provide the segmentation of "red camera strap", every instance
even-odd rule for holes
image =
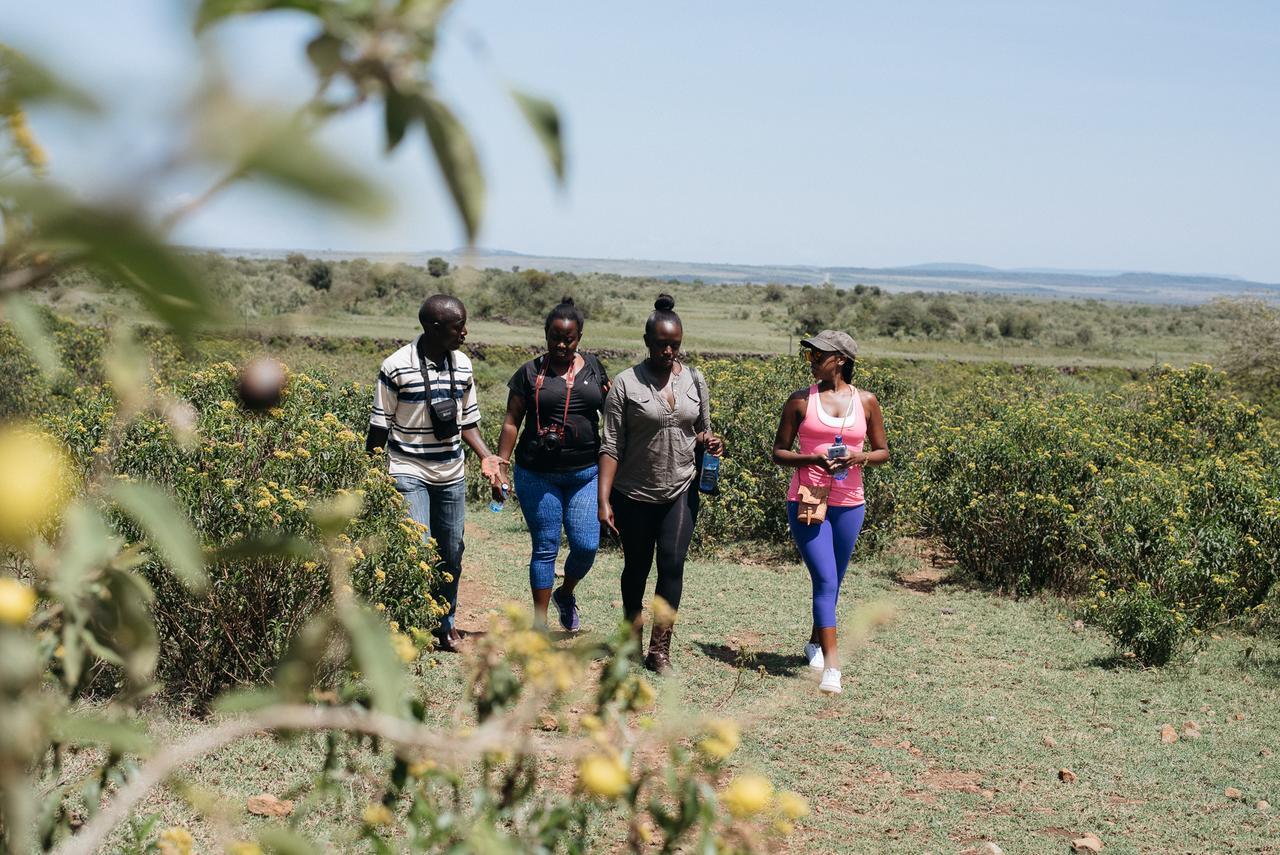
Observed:
[[[567,421],[573,389],[574,380],[576,376],[576,354],[564,376],[566,384],[566,397],[562,417],[562,426],[567,428]],[[542,368],[535,381],[534,389],[535,417],[536,428],[540,434],[542,430],[540,414],[540,403],[539,394],[544,384],[549,360],[544,357]]]

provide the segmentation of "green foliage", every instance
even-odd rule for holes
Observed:
[[[1166,662],[1185,642],[1222,623],[1254,619],[1275,587],[1280,559],[1280,481],[1272,464],[1277,448],[1255,409],[1220,393],[1224,376],[1201,365],[1185,370],[1160,369],[1119,395],[1094,395],[1025,386],[1020,393],[997,389],[967,393],[961,405],[915,409],[918,483],[911,500],[922,532],[936,537],[954,554],[965,574],[981,584],[1022,595],[1046,589],[1063,594],[1091,593],[1085,612],[1146,663]]]
[[[281,407],[259,418],[234,405],[237,371],[226,363],[193,373],[175,391],[197,410],[197,443],[185,446],[161,416],[143,416],[128,427],[114,450],[101,444],[114,409],[107,395],[83,390],[75,408],[47,417],[49,430],[64,440],[85,469],[107,454],[120,478],[156,485],[170,492],[205,545],[214,548],[285,539],[316,540],[315,507],[327,497],[352,491],[363,498],[363,511],[339,539],[352,562],[350,579],[357,592],[407,631],[428,632],[437,624],[439,607],[430,595],[439,582],[435,551],[406,517],[403,503],[381,466],[369,462],[361,437],[343,419],[366,424],[370,389],[354,385],[335,387],[303,374],[292,374]],[[183,565],[152,560],[143,568],[156,594],[153,612],[164,651],[158,674],[170,690],[202,704],[227,685],[266,681],[304,625],[331,601],[330,577],[317,557],[304,554],[255,554],[253,549],[232,550],[208,563],[208,591],[194,595],[170,569]],[[130,519],[120,518],[120,530],[130,539],[140,533]]]
[[[327,291],[331,289],[333,280],[331,267],[325,262],[317,260],[310,263],[306,272],[306,283],[316,291]]]
[[[435,256],[428,259],[427,268],[428,274],[433,278],[440,278],[449,274],[449,264],[443,257]]]
[[[5,379],[0,385],[0,421],[30,415],[69,404],[79,385],[95,386],[102,383],[104,378],[103,356],[107,338],[101,329],[78,324],[59,318],[46,310],[41,310],[37,316],[58,366],[52,375],[42,372],[28,348],[14,333],[8,324],[0,324],[0,375]]]
[[[516,272],[491,271],[467,299],[468,311],[475,317],[518,324],[542,325],[546,315],[566,296],[573,297],[576,305],[588,320],[599,320],[613,315],[606,301],[598,291],[588,288],[582,278],[570,273],[548,273],[534,268]]]

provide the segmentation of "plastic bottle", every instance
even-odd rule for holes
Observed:
[[[494,513],[499,513],[503,510],[508,490],[508,486],[504,483],[501,488],[502,497],[502,501],[498,501],[497,499],[492,499],[489,505],[489,510]]]
[[[707,451],[703,458],[698,487],[700,492],[710,494],[718,493],[718,483],[720,464],[720,457]]]
[[[842,436],[836,436],[832,445],[828,450],[827,455],[829,459],[842,459],[848,455],[848,450],[843,440]],[[836,472],[832,476],[834,481],[844,481],[848,476],[848,469],[846,468]]]

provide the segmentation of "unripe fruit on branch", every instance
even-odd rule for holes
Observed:
[[[262,412],[278,405],[282,399],[287,380],[287,374],[284,366],[277,360],[270,358],[257,358],[243,367],[239,376],[238,393],[242,406],[254,412]]]

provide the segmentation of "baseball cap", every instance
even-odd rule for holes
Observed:
[[[846,332],[835,330],[824,330],[815,335],[801,340],[802,346],[821,351],[840,353],[852,359],[856,358],[858,349],[856,341]]]

